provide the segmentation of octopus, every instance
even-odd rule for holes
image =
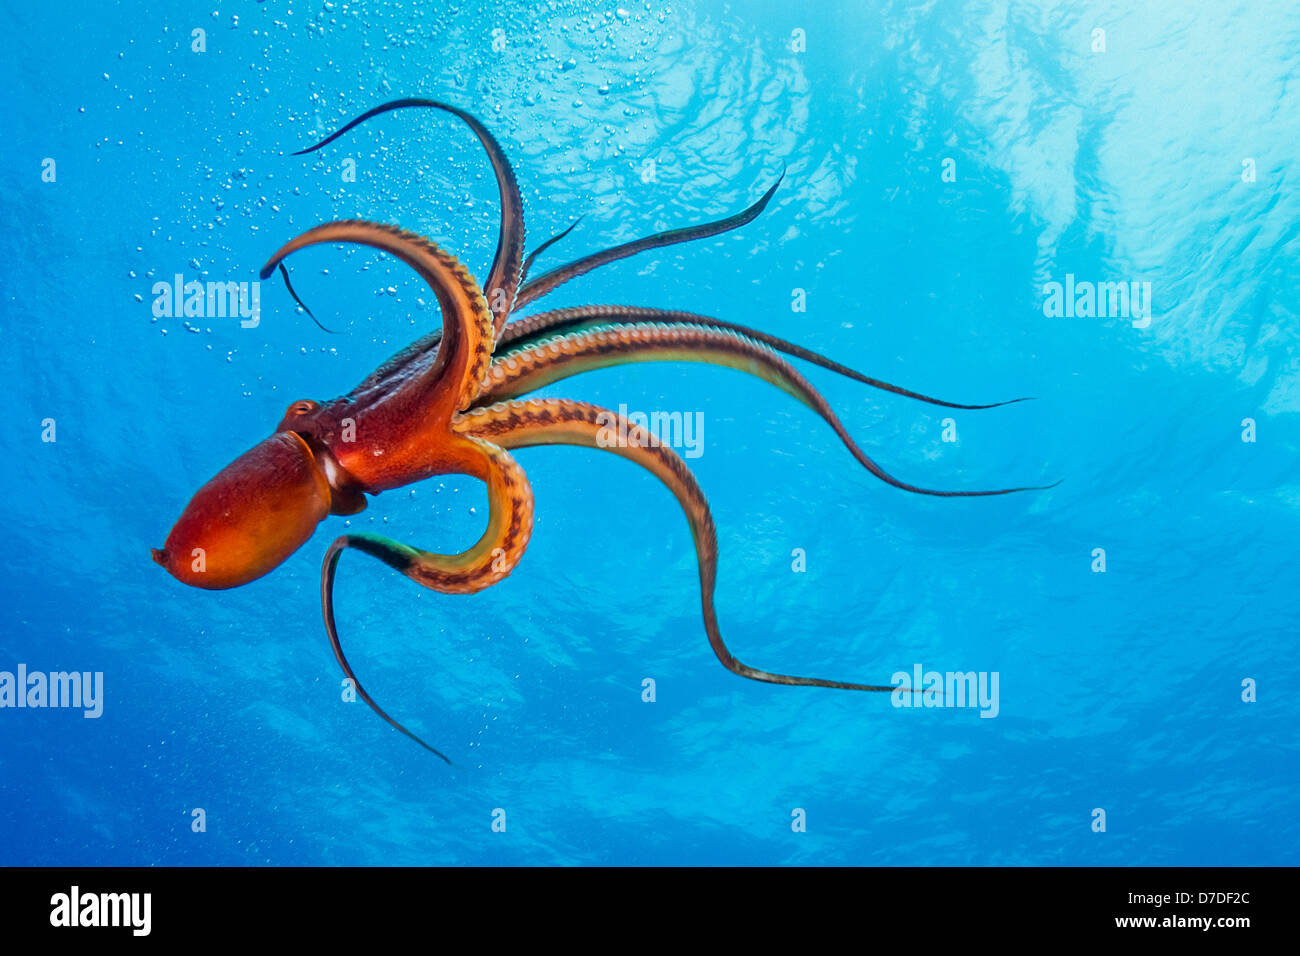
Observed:
[[[907,492],[948,497],[1005,495],[1034,487],[950,492],[919,487],[891,476],[860,448],[826,400],[787,359],[798,359],[896,395],[952,409],[989,409],[1026,399],[979,405],[952,403],[879,381],[788,341],[748,327],[689,312],[624,305],[589,305],[515,316],[566,282],[637,253],[727,233],[751,222],[768,206],[786,171],[750,207],[725,219],[666,231],[598,251],[531,278],[536,258],[574,229],[576,222],[525,257],[523,203],[514,171],[496,139],[473,115],[447,103],[409,97],[376,106],[296,156],[320,149],[366,121],[393,110],[421,108],[443,111],[464,123],[487,151],[502,205],[498,240],[485,287],[455,257],[428,238],[394,225],[356,219],[323,223],[286,242],[260,270],[264,281],[278,268],[294,301],[310,314],[291,284],[283,261],[294,252],[318,244],[357,244],[387,253],[412,268],[437,298],[443,325],[390,358],[347,395],[327,401],[295,400],[272,433],[198,489],[153,559],[183,584],[214,590],[238,587],[267,574],[305,544],[328,515],[357,515],[372,496],[438,476],[465,475],[485,483],[489,505],[486,531],[461,554],[437,554],[371,533],[343,533],[326,550],[321,575],[322,616],[333,653],[356,694],[390,725],[445,761],[452,761],[389,715],[362,686],[344,654],[335,619],[333,593],[340,557],[349,550],[371,556],[423,587],[447,594],[476,594],[514,572],[529,544],[535,512],[531,483],[511,452],[540,445],[568,445],[602,450],[636,462],[669,488],[685,514],[695,544],[704,630],[713,652],[725,669],[744,678],[773,684],[879,692],[896,687],[773,673],[743,664],[724,643],[713,602],[719,554],[714,522],[704,493],[679,455],[644,428],[609,410],[583,401],[527,397],[539,388],[588,371],[636,362],[701,362],[747,372],[781,389],[820,416],[859,464],[879,480]]]

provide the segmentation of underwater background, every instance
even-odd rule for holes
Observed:
[[[11,388],[1,437],[11,496],[0,584],[0,670],[103,672],[103,716],[67,709],[0,709],[0,864],[1295,864],[1300,844],[1296,552],[1300,531],[1300,197],[1296,193],[1300,6],[1235,2],[615,2],[4,3],[0,4],[2,371]],[[690,459],[719,527],[719,622],[735,655],[763,669],[878,684],[912,669],[998,673],[999,710],[891,707],[890,695],[764,685],[728,674],[705,641],[691,534],[674,498],[651,474],[614,456],[570,447],[519,450],[537,499],[532,545],[512,577],[472,597],[428,592],[365,555],[344,555],[335,589],[342,641],[364,685],[390,713],[452,758],[449,768],[343,694],[319,615],[319,565],[328,543],[350,526],[448,554],[475,542],[486,518],[483,485],[455,475],[382,494],[353,519],[331,517],[292,559],[256,583],[222,593],[185,588],[149,559],[199,485],[274,429],[291,400],[338,396],[439,320],[435,300],[406,266],[362,247],[314,246],[289,261],[296,288],[332,336],[297,309],[277,278],[260,286],[260,322],[154,317],[155,281],[249,281],[280,244],[317,223],[360,216],[426,233],[484,278],[497,240],[497,191],[479,143],[454,118],[428,110],[387,114],[310,156],[290,156],[370,107],[403,96],[430,96],[469,109],[491,128],[516,167],[531,247],[584,217],[533,273],[621,241],[738,212],[787,172],[765,214],[736,232],[631,258],[573,281],[531,309],[611,302],[696,311],[786,337],[878,378],[957,402],[1037,400],[979,412],[926,406],[798,362],[870,456],[904,481],[948,490],[1062,483],[1000,498],[930,499],[891,488],[864,472],[815,413],[755,377],[705,365],[653,363],[598,371],[542,390],[634,411],[700,413],[703,454]],[[1150,319],[1049,314],[1044,287],[1074,281],[1149,283]]]

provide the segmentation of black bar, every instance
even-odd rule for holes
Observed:
[[[1183,942],[1194,935],[1232,946],[1261,928],[1284,932],[1289,921],[1279,913],[1295,874],[1285,869],[1203,868],[1163,869],[1135,868],[988,869],[920,868],[844,869],[812,873],[757,869],[615,870],[596,876],[573,869],[544,877],[528,870],[323,869],[109,868],[65,869],[12,868],[0,872],[0,923],[7,942],[34,937],[51,942],[74,933],[80,945],[148,938],[176,942],[249,942],[256,927],[273,927],[275,937],[290,933],[295,944],[373,941],[378,927],[389,939],[407,931],[427,940],[431,927],[455,923],[458,932],[490,938],[514,932],[580,937],[606,932],[596,928],[616,919],[633,939],[641,932],[657,937],[695,925],[730,926],[744,932],[806,934],[810,926],[832,927],[852,938],[908,943],[1107,938]],[[73,886],[80,904],[77,921],[118,913],[120,926],[53,926],[52,921],[70,922]],[[149,894],[147,935],[144,930],[144,894]]]

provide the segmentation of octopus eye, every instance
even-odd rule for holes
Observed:
[[[288,410],[288,414],[302,415],[314,410],[319,407],[319,403],[309,400],[302,400],[292,403]]]

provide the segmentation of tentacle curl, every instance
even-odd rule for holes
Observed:
[[[525,473],[504,448],[474,436],[462,435],[457,439],[475,449],[471,471],[488,484],[489,514],[488,528],[473,547],[458,555],[441,555],[423,551],[375,534],[344,534],[332,544],[322,565],[321,590],[322,614],[332,649],[345,675],[352,681],[358,695],[385,721],[450,764],[450,760],[384,711],[361,685],[343,651],[336,624],[333,602],[333,589],[338,562],[344,549],[352,548],[371,555],[425,587],[444,593],[470,594],[488,587],[508,576],[521,559],[529,541],[533,522],[533,496]]]
[[[517,291],[521,281],[525,230],[524,226],[522,200],[513,168],[497,140],[474,116],[454,106],[434,100],[419,98],[402,98],[372,108],[314,145],[293,154],[302,155],[318,150],[371,118],[394,110],[416,107],[437,109],[453,115],[469,126],[486,150],[496,178],[501,204],[501,219],[497,246],[485,289],[494,318],[494,332],[499,333],[513,308]]]
[[[416,387],[403,390],[404,401],[428,409],[421,417],[449,420],[453,413],[468,406],[474,398],[493,346],[493,326],[480,287],[465,267],[427,238],[395,226],[360,220],[343,220],[314,227],[282,246],[263,267],[260,274],[263,280],[289,255],[302,248],[319,243],[337,242],[363,244],[390,253],[413,267],[437,297],[443,314],[443,342],[433,362],[421,373]]]
[[[893,686],[871,685],[773,673],[748,666],[732,655],[721,634],[714,605],[718,550],[714,524],[706,498],[691,472],[676,453],[659,443],[643,429],[628,423],[614,412],[586,403],[549,399],[536,399],[525,402],[511,402],[471,410],[458,417],[455,427],[459,431],[488,439],[506,449],[551,444],[564,444],[605,450],[638,463],[660,479],[674,494],[688,519],[697,551],[703,620],[710,645],[722,664],[736,675],[768,683],[878,692],[893,692]],[[626,435],[626,441],[610,441],[610,433]]]

